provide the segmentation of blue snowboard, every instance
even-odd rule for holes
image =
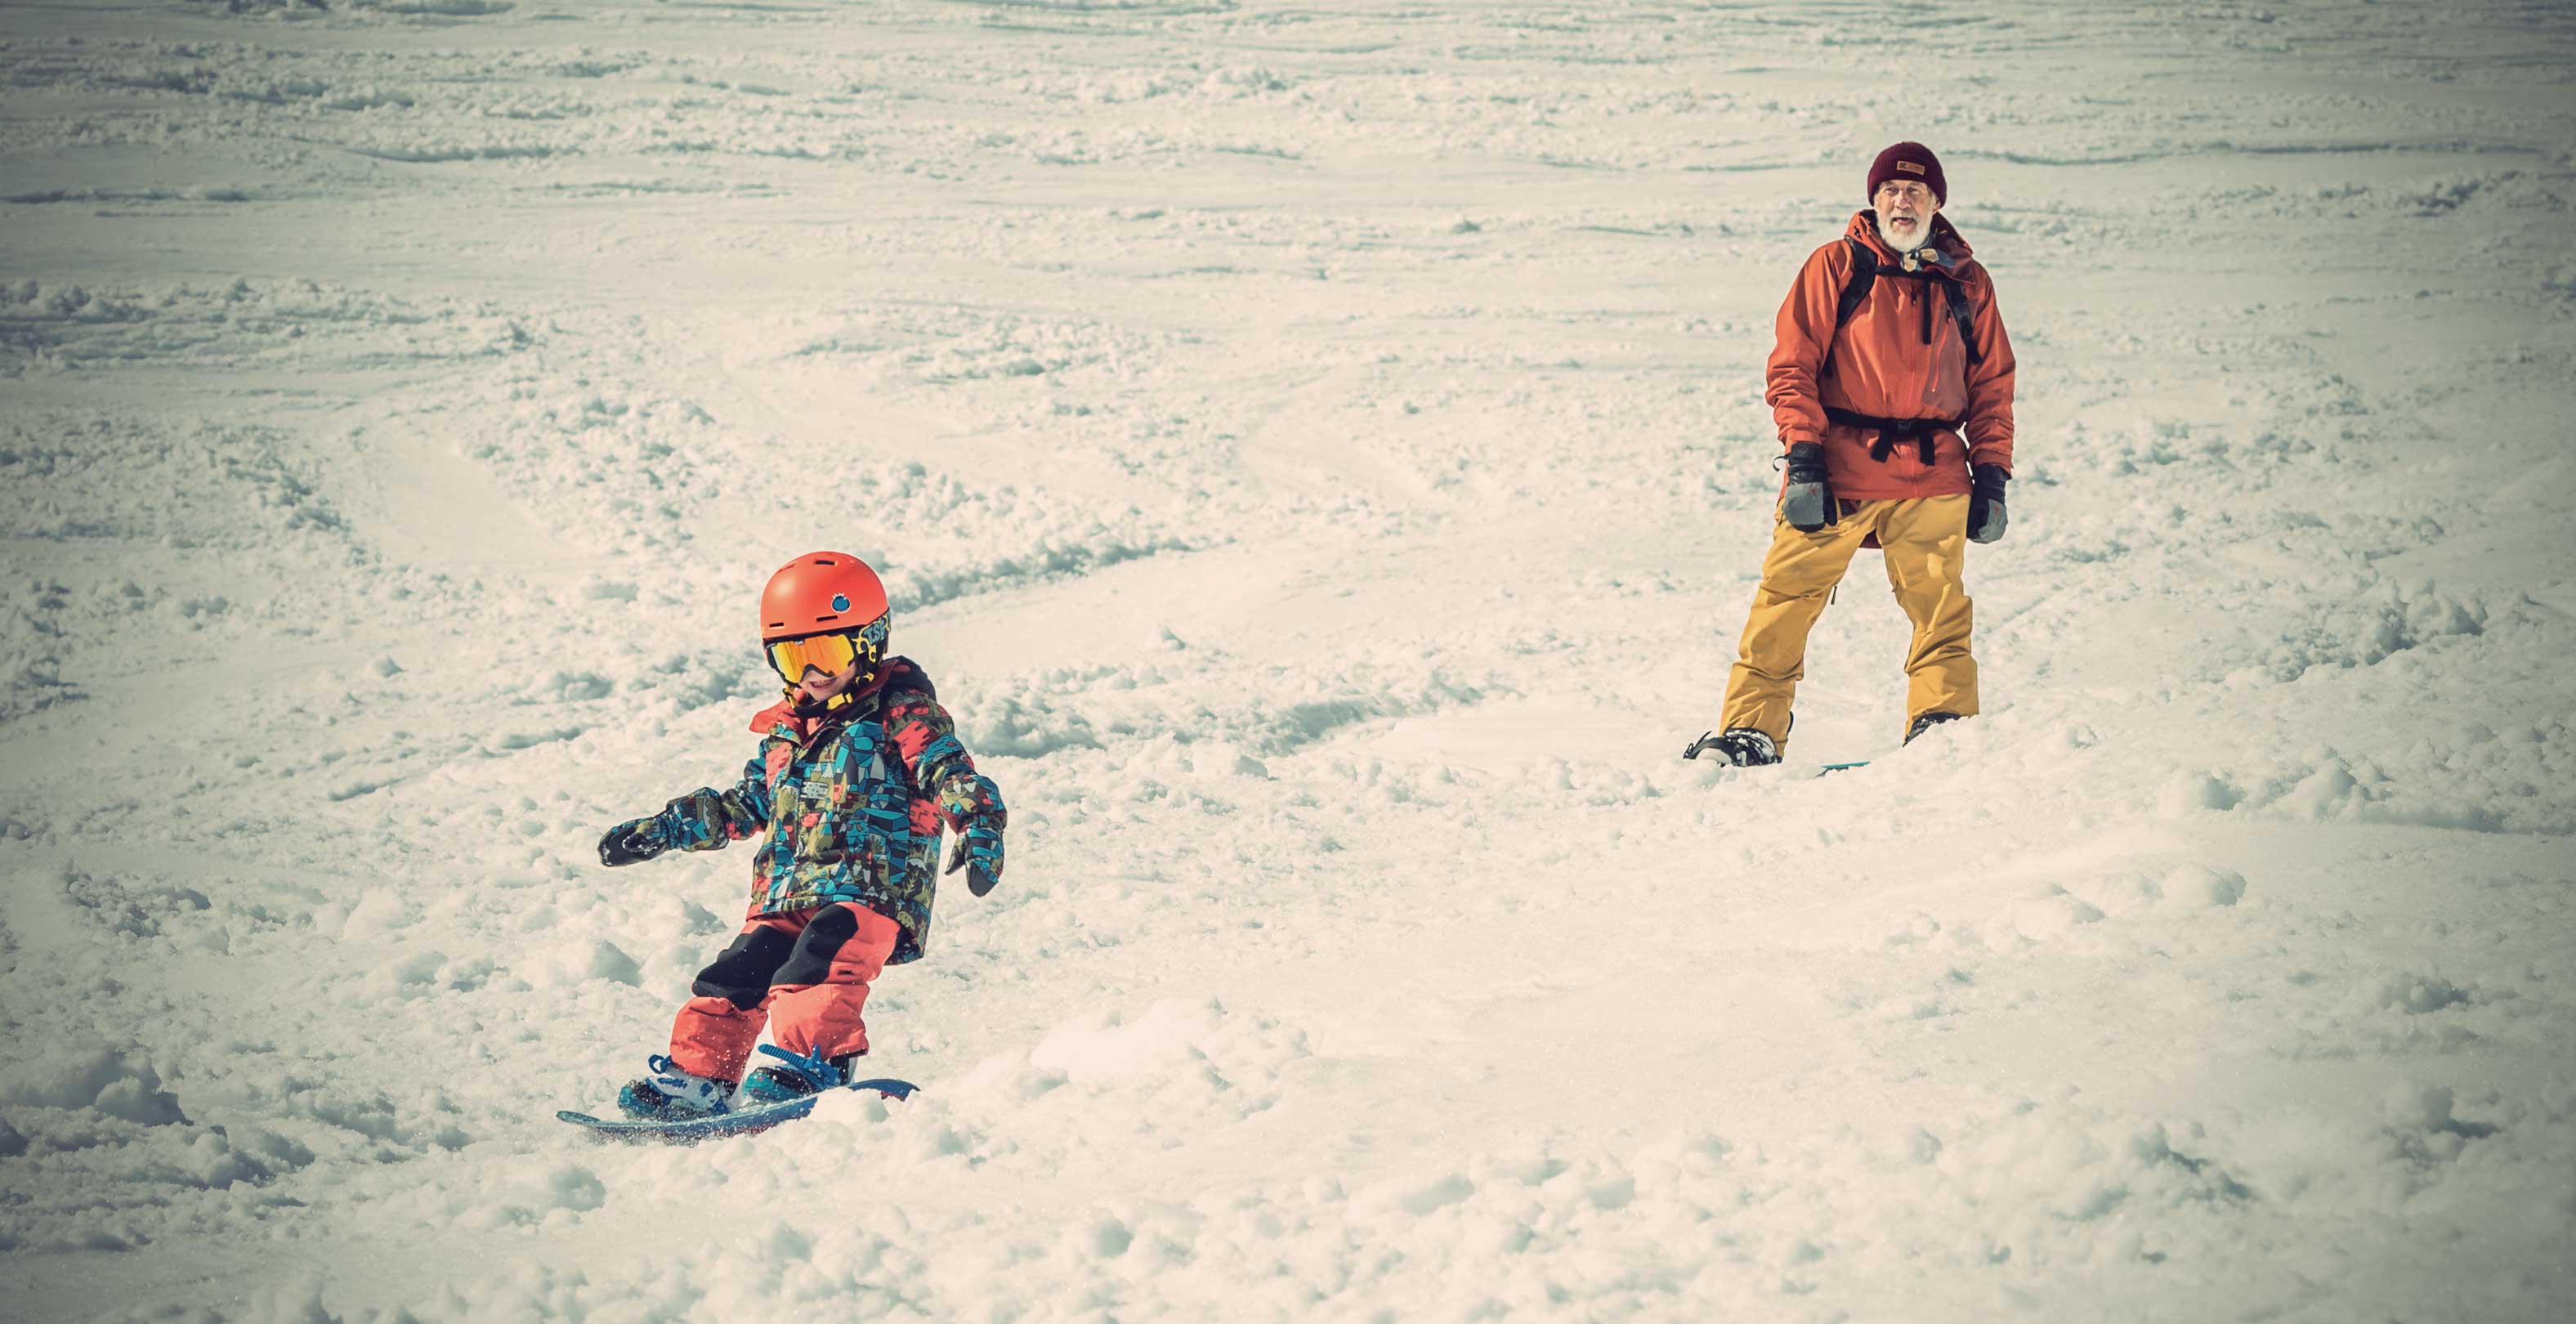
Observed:
[[[899,1101],[916,1091],[913,1083],[891,1078],[872,1078],[774,1103],[746,1107],[713,1116],[680,1120],[656,1119],[604,1119],[571,1110],[558,1111],[558,1119],[580,1126],[597,1138],[633,1141],[649,1140],[684,1144],[712,1138],[755,1133],[810,1114],[822,1097],[839,1089],[872,1091]]]

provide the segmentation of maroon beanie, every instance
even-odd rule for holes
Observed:
[[[1873,200],[1880,186],[1890,179],[1909,179],[1926,184],[1941,202],[1946,205],[1947,195],[1945,176],[1937,157],[1920,143],[1906,141],[1891,145],[1877,155],[1869,172],[1865,200]]]

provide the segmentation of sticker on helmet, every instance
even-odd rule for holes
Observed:
[[[846,612],[850,606],[850,601],[846,594],[835,594],[831,600],[831,606],[834,613]]]

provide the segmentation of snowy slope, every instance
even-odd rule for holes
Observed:
[[[2576,672],[2576,464],[2568,456],[2576,23],[2557,5],[1358,4],[148,0],[0,10],[0,1025],[0,1314],[32,1320],[1334,1319],[2559,1320],[2576,1313]],[[1003,888],[943,898],[932,954],[879,984],[870,1068],[924,1084],[905,1105],[841,1099],[776,1134],[679,1151],[586,1145],[551,1114],[608,1103],[739,919],[740,852],[599,869],[598,832],[739,767],[767,690],[750,609],[769,568],[817,545],[872,557],[897,594],[896,647],[924,663],[1014,813]],[[1972,554],[1987,715],[1898,750],[1905,627],[1865,555],[1813,639],[1794,760],[1874,759],[1852,773],[1720,772],[1674,756],[1713,720],[1778,482],[1759,366],[1791,270],[1857,206],[1869,155],[1904,136],[1938,149],[2023,361],[2011,537]]]

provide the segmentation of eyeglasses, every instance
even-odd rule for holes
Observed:
[[[764,652],[773,669],[790,684],[799,683],[809,666],[828,676],[837,675],[854,662],[863,662],[871,669],[883,655],[888,633],[887,622],[882,618],[858,630],[819,634],[768,643]]]

